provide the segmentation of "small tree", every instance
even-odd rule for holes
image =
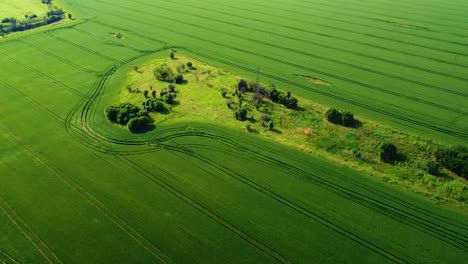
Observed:
[[[178,73],[185,73],[186,69],[186,68],[185,64],[181,64],[177,66],[177,69]]]
[[[247,109],[241,108],[235,111],[235,117],[236,119],[241,121],[245,121],[247,118],[248,111],[246,110]]]
[[[193,66],[192,62],[187,62],[187,64],[186,64],[189,69],[192,69],[193,67]]]
[[[394,144],[390,143],[385,143],[381,145],[380,150],[380,157],[382,161],[386,163],[390,163],[396,161],[398,158],[398,153],[397,148]]]
[[[157,98],[156,97],[157,92],[154,90],[152,90],[151,94],[153,98]]]
[[[177,74],[174,79],[175,83],[178,84],[183,84],[184,82],[184,78],[182,74]]]
[[[73,17],[71,13],[68,13],[68,17],[71,21],[72,20],[72,16]]]
[[[238,91],[243,92],[245,92],[247,90],[248,86],[248,84],[246,80],[241,79],[238,83],[237,87],[238,89]]]
[[[272,88],[269,92],[269,97],[272,102],[277,102],[279,101],[280,93],[276,88]]]
[[[332,108],[328,110],[325,115],[328,121],[335,124],[341,124],[342,122],[342,115],[337,109],[333,108]]]
[[[172,84],[168,85],[168,90],[171,92],[175,92],[176,90],[176,86]]]
[[[262,124],[264,127],[266,122],[267,123],[271,121],[271,117],[267,115],[262,115]]]
[[[222,89],[221,92],[222,97],[225,98],[227,94],[227,91],[224,89]]]
[[[135,117],[129,120],[128,125],[128,129],[132,132],[138,132],[142,130],[150,121],[150,120],[148,117],[144,116],[139,116],[141,117]]]
[[[148,98],[149,92],[148,90],[145,90],[144,93],[145,98]]]
[[[175,75],[171,67],[165,63],[155,68],[154,72],[155,78],[161,81],[169,81],[174,79],[174,75]]]
[[[274,125],[273,121],[270,121],[269,124],[269,128],[270,130],[274,130]]]
[[[170,54],[170,58],[172,59],[175,59],[175,54],[173,50]]]
[[[342,125],[347,127],[351,127],[355,124],[355,120],[353,114],[349,112],[344,112],[342,115]]]

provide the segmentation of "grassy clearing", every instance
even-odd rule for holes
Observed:
[[[152,113],[151,116],[157,127],[164,124],[191,121],[208,122],[224,125],[248,133],[252,133],[301,150],[316,156],[323,156],[342,165],[353,168],[379,178],[386,182],[399,185],[432,198],[455,205],[465,207],[468,200],[468,186],[466,180],[443,168],[440,176],[434,176],[428,173],[426,163],[434,160],[434,152],[443,145],[430,139],[410,134],[358,117],[359,128],[348,128],[327,122],[324,115],[328,107],[300,97],[298,110],[288,109],[282,105],[264,99],[261,107],[257,110],[252,103],[253,92],[248,92],[243,95],[243,107],[247,108],[249,120],[242,122],[235,120],[232,110],[226,106],[229,101],[235,108],[238,103],[238,99],[234,92],[242,77],[178,53],[175,59],[170,59],[168,54],[163,58],[159,58],[142,65],[136,65],[128,75],[118,99],[120,103],[130,103],[139,106],[146,100],[143,94],[155,90],[158,98],[160,90],[167,89],[169,83],[160,81],[154,77],[153,70],[161,64],[167,64],[175,71],[179,67],[190,62],[194,65],[193,69],[183,71],[186,84],[176,86],[177,95],[175,105],[166,104],[167,114]],[[403,160],[395,165],[385,163],[380,160],[379,147],[386,142],[392,142],[397,146],[399,153],[403,155]],[[274,124],[274,130],[269,129],[267,122],[262,121],[263,115],[268,115]],[[139,91],[139,93],[129,91],[128,86]],[[227,91],[226,97],[222,97],[222,91]]]
[[[32,15],[30,14],[42,15],[46,13],[48,9],[47,5],[42,4],[40,0],[7,0],[9,1],[3,0],[5,1],[0,1],[0,18],[13,17],[20,19],[24,18],[25,15]]]

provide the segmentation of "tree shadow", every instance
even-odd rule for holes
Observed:
[[[275,128],[268,131],[271,131],[277,134],[283,134],[283,132]]]
[[[352,128],[357,129],[362,127],[363,123],[360,121],[355,119],[352,125],[348,127]]]
[[[130,131],[134,134],[144,134],[152,131],[157,127],[153,124],[149,124],[151,125],[147,125],[135,131]]]

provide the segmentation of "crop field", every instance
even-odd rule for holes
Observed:
[[[168,54],[173,49],[215,66],[255,80],[258,69],[261,82],[270,83],[308,99],[354,112],[358,115],[446,144],[468,145],[468,6],[464,1],[420,0],[331,0],[249,0],[182,0],[60,0],[60,5],[75,18],[59,25],[0,38],[0,263],[461,263],[468,258],[468,214],[465,208],[451,208],[327,160],[212,122],[175,122],[161,125],[149,133],[133,134],[108,122],[103,110],[118,100],[124,82],[134,67]],[[21,14],[38,1],[0,1],[0,15]],[[315,85],[302,76],[323,80],[331,85]]]

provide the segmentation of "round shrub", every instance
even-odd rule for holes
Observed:
[[[170,66],[164,63],[154,69],[154,75],[156,78],[157,79],[161,81],[171,81],[173,80],[175,76],[174,72]]]
[[[398,158],[398,153],[397,148],[394,144],[390,143],[384,143],[380,148],[380,157],[383,162],[390,163],[396,161]]]
[[[150,121],[150,119],[146,116],[143,116],[139,117],[135,117],[129,120],[128,125],[128,129],[132,132],[138,132],[143,130],[147,125]]]
[[[241,108],[235,111],[235,117],[236,119],[241,121],[245,121],[247,118],[248,111],[246,110],[247,109]]]
[[[333,108],[332,108],[328,110],[325,115],[328,121],[334,124],[341,124],[343,119],[342,115],[337,109]]]
[[[177,74],[174,79],[175,83],[178,84],[183,84],[184,82],[184,78],[182,74]]]
[[[342,120],[341,124],[344,126],[348,127],[352,127],[355,123],[355,120],[353,114],[349,112],[344,112],[342,115]]]

